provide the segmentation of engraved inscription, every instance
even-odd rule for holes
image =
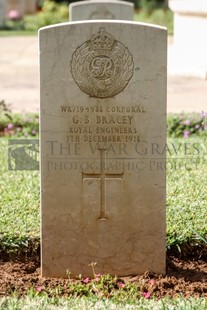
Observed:
[[[107,149],[99,149],[100,153],[100,173],[96,173],[90,174],[91,173],[82,172],[82,177],[83,181],[85,178],[99,178],[100,180],[101,185],[100,192],[100,215],[98,219],[99,220],[106,220],[108,219],[106,215],[106,195],[105,180],[108,178],[119,179],[123,177],[124,172],[120,173],[112,174],[106,173],[105,169],[106,165],[106,156],[105,151],[106,153]]]
[[[119,143],[121,144],[130,142],[133,143],[138,143],[140,140],[140,134],[136,127],[137,122],[136,120],[141,114],[146,113],[145,107],[141,104],[137,104],[132,106],[125,105],[123,106],[113,105],[108,106],[103,104],[104,105],[76,106],[70,105],[60,106],[61,114],[68,119],[68,129],[66,138],[66,142],[71,143],[94,143]]]
[[[97,57],[92,61],[91,66],[91,71],[92,75],[96,78],[103,79],[103,80],[111,77],[113,73],[114,67],[113,61],[110,59],[106,57]]]
[[[101,27],[98,33],[94,34],[89,40],[76,49],[72,56],[71,65],[71,73],[76,83],[82,91],[93,97],[102,98],[112,97],[123,91],[128,84],[133,75],[133,71],[134,67],[133,58],[128,49],[121,43],[114,39],[114,38],[110,33],[106,32],[104,27]]]

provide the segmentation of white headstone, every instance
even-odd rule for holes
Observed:
[[[88,265],[92,262],[97,262],[96,273],[109,273],[113,275],[126,275],[142,273],[148,270],[158,273],[165,273],[165,163],[166,101],[166,65],[167,33],[165,28],[132,22],[86,21],[87,22],[66,23],[40,29],[40,82],[41,112],[41,192],[42,224],[42,276],[67,277],[67,269],[73,275],[92,276],[92,268]]]
[[[85,0],[87,1],[82,1],[75,3],[71,3],[69,6],[69,17],[70,21],[89,20],[99,19],[122,20],[133,20],[134,5],[131,3],[125,1],[111,0]]]
[[[174,13],[174,37],[173,48],[169,56],[170,61],[169,72],[171,74],[189,76],[197,76],[203,78],[207,78],[207,17],[207,0],[170,0],[169,5],[171,9]]]

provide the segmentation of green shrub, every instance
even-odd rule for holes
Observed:
[[[201,114],[194,113],[188,114],[180,113],[182,114],[169,114],[167,120],[167,130],[168,136],[173,137],[175,138],[180,137],[188,138],[193,135],[207,135],[207,113],[202,111]]]
[[[142,8],[146,10],[150,10],[155,9],[162,7],[163,8],[167,8],[168,6],[168,0],[127,0],[130,2],[134,3],[135,8]],[[69,3],[75,1],[73,0],[71,1],[69,1]]]
[[[3,136],[28,137],[32,136],[34,137],[38,135],[39,131],[39,117],[37,113],[27,113],[23,114],[19,113],[11,113],[11,112],[3,100],[0,103],[0,135]]]
[[[30,31],[36,31],[40,28],[48,25],[55,24],[68,21],[69,17],[68,9],[68,5],[66,4],[57,4],[54,2],[49,0],[45,0],[41,5],[42,9],[40,12],[34,15],[28,15],[21,19],[21,16],[18,15],[18,11],[13,12],[13,14],[16,13],[18,17],[8,16],[8,17],[3,26],[1,26],[2,31],[3,30],[12,30],[19,31],[23,30]]]
[[[4,24],[4,25],[1,26],[0,30],[13,30],[18,31],[25,30],[25,28],[24,21],[22,20],[6,20]]]
[[[134,20],[138,22],[144,22],[158,25],[162,26],[167,27],[168,31],[168,34],[172,34],[173,32],[173,15],[172,11],[159,8],[160,9],[152,10],[154,11],[149,13],[149,11],[144,9],[143,9],[139,11],[136,11],[134,16]]]
[[[149,14],[151,14],[155,9],[159,7],[159,6],[156,0],[142,0],[141,3],[141,7]]]
[[[69,17],[68,12],[68,6],[65,4],[57,4],[54,2],[47,0],[45,0],[42,7],[42,11],[35,15],[30,16],[26,16],[24,19],[24,24],[25,30],[31,31],[35,31],[42,27],[53,24],[55,24],[68,21]]]

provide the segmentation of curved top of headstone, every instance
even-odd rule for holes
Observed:
[[[73,4],[77,4],[79,3],[88,1],[93,2],[115,2],[115,3],[128,5],[134,7],[134,4],[132,3],[130,3],[126,1],[118,0],[88,0],[84,1],[80,1],[76,3],[71,3]]]
[[[53,28],[59,29],[62,28],[70,27],[74,25],[87,25],[98,24],[100,23],[104,25],[116,24],[123,25],[127,24],[133,26],[131,27],[136,26],[150,28],[160,29],[164,31],[168,31],[166,27],[155,24],[146,23],[142,22],[131,21],[125,20],[85,20],[83,21],[79,21],[67,22],[49,25],[47,26],[41,27],[38,32],[42,32],[45,30],[49,30]]]
[[[133,20],[134,6],[133,4],[125,1],[113,0],[85,0],[87,1],[82,1],[75,3],[71,3],[69,6],[69,17],[70,21],[87,20],[103,19],[116,20]]]
[[[170,0],[169,2],[169,6],[172,11],[180,14],[187,15],[207,15],[207,1],[205,0]]]

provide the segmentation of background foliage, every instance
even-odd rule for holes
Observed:
[[[128,2],[130,2],[134,3],[136,9],[137,8],[154,8],[163,7],[167,7],[168,3],[168,0],[128,0]],[[63,0],[51,0],[54,1],[57,3],[65,3],[70,4],[70,3],[82,1],[83,0],[67,0],[69,1]]]
[[[5,23],[2,27],[3,30],[10,30],[32,32],[30,31],[36,32],[40,28],[48,25],[55,24],[63,22],[67,22],[69,19],[69,11],[68,7],[69,3],[76,2],[80,1],[65,1],[46,0],[42,1],[39,1],[39,10],[36,14],[24,16],[23,20],[19,15],[18,12],[13,11],[8,14],[8,17]],[[136,10],[135,9],[134,20],[142,22],[147,22],[167,27],[170,34],[172,33],[173,29],[173,16],[172,12],[168,8],[167,1],[163,0],[130,0],[130,2],[134,2]]]

